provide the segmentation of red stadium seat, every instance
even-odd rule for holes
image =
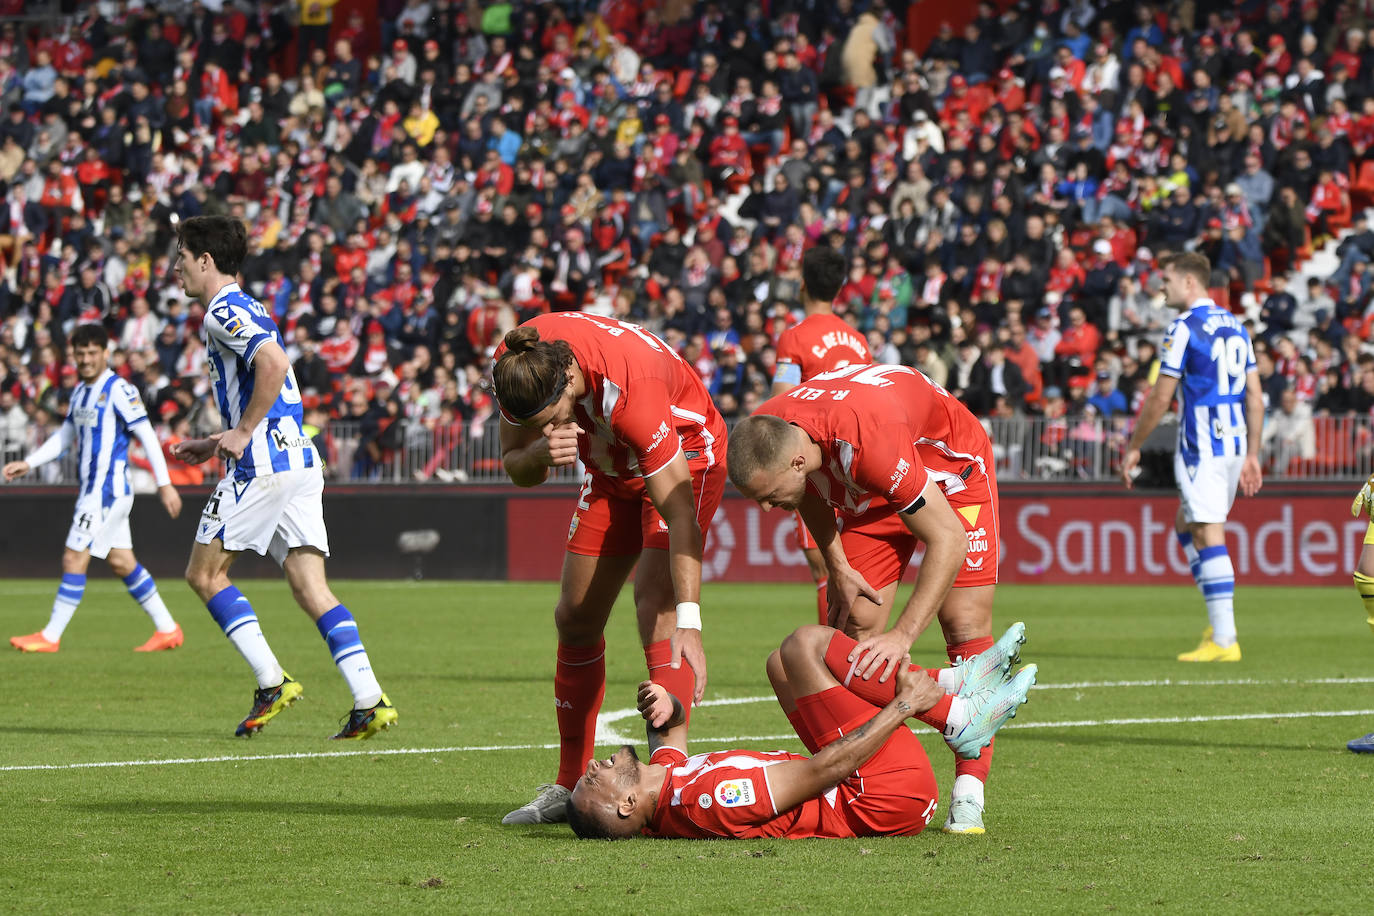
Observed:
[[[1360,163],[1357,175],[1352,183],[1350,194],[1352,206],[1362,209],[1374,205],[1374,158]]]

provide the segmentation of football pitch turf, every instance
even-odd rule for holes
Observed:
[[[924,835],[904,839],[583,842],[561,825],[503,828],[498,820],[554,776],[552,585],[340,581],[334,590],[355,611],[371,658],[400,715],[399,726],[365,744],[327,742],[351,703],[314,627],[279,581],[242,582],[284,667],[305,686],[304,698],[249,741],[231,737],[251,703],[251,674],[203,609],[176,579],[160,585],[188,640],[173,653],[134,654],[151,626],[117,581],[94,578],[57,655],[4,654],[5,713],[0,720],[0,912],[555,912],[592,909],[658,912],[1287,912],[1363,913],[1374,898],[1374,757],[1348,753],[1345,741],[1374,730],[1374,643],[1354,589],[1244,588],[1236,595],[1244,662],[1185,666],[1173,656],[1194,647],[1205,621],[1197,591],[1176,587],[1002,587],[997,598],[996,630],[1022,618],[1029,631],[1022,659],[1040,664],[1040,685],[999,739],[988,791],[987,836],[954,838],[939,833],[953,776],[952,755],[928,727],[918,726],[941,787],[941,807]],[[814,612],[808,586],[705,586],[708,703],[694,715],[691,750],[801,748],[771,696],[762,669],[767,653]],[[643,730],[629,709],[644,667],[629,603],[623,599],[609,623],[603,734],[643,744]],[[32,632],[45,621],[57,579],[0,581],[0,636]],[[944,649],[934,628],[916,645],[915,660],[936,666]]]

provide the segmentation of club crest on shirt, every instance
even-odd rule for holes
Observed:
[[[713,805],[713,800],[710,794],[706,793],[703,793],[698,796],[697,802],[698,806],[703,809],[708,809]]]
[[[722,805],[728,807],[745,806],[753,804],[756,799],[752,780],[747,778],[725,781],[716,786],[715,798]]]

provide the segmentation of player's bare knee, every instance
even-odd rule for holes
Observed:
[[[832,628],[811,624],[800,627],[784,639],[778,651],[782,663],[787,666],[809,659],[813,659],[823,656],[833,634]]]
[[[554,621],[560,643],[568,645],[576,645],[593,642],[601,636],[602,628],[588,619],[589,615],[579,606],[560,600],[555,608]]]
[[[81,574],[85,572],[88,566],[88,554],[70,549],[65,549],[62,558],[62,569],[64,574]]]

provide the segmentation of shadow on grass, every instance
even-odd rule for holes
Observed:
[[[508,803],[373,803],[343,800],[328,801],[223,799],[169,800],[165,796],[149,799],[128,799],[79,803],[68,806],[73,810],[128,816],[145,815],[158,817],[173,816],[208,816],[245,813],[250,814],[338,817],[376,817],[442,821],[455,821],[463,816],[476,822],[499,823],[500,818],[520,804],[519,800]]]
[[[186,738],[186,729],[166,730],[116,729],[110,728],[69,727],[45,725],[0,725],[0,734],[59,735],[71,735],[85,737],[128,737],[174,739]]]

